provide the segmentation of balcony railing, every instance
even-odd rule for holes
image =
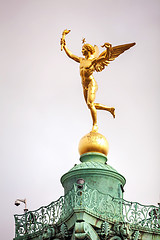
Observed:
[[[85,211],[92,215],[101,219],[112,223],[117,222],[125,222],[129,223],[131,227],[144,231],[154,232],[160,233],[160,208],[153,206],[145,206],[140,204],[136,202],[131,202],[118,198],[114,198],[108,194],[104,194],[94,189],[90,188],[87,184],[81,185],[75,184],[72,189],[64,196],[60,197],[57,201],[53,202],[47,206],[40,207],[39,209],[34,211],[30,211],[24,214],[20,215],[14,215],[15,219],[15,238],[18,238],[29,234],[29,235],[43,230],[46,226],[55,224],[63,222],[67,218],[75,211]]]

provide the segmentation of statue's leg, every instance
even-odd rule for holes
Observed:
[[[93,122],[93,124],[92,131],[96,131],[94,132],[98,131],[97,120],[97,111],[94,103],[96,90],[97,89],[96,84],[97,83],[93,84],[95,83],[91,83],[91,85],[90,83],[88,87],[87,98],[87,104],[89,109],[90,109]]]
[[[87,105],[87,99],[88,93],[88,89],[84,88],[83,89],[84,98]]]
[[[96,103],[94,104],[96,109],[101,110],[105,110],[110,112],[115,119],[115,108],[113,107],[108,107],[102,104]]]

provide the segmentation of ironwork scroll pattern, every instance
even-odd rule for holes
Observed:
[[[152,230],[156,231],[156,230],[160,232],[160,208],[151,205],[149,206],[142,205],[136,202],[131,202],[124,200],[123,201],[123,213],[124,221],[125,221],[131,224],[135,227],[140,227],[147,230]]]
[[[82,185],[74,184],[73,188],[66,195],[61,197],[56,201],[47,206],[42,207],[35,211],[30,211],[22,215],[15,215],[16,238],[22,236],[26,234],[31,234],[43,230],[46,225],[52,225],[65,220],[73,211],[79,211],[84,210],[99,218],[103,220],[107,220],[113,222],[126,222],[136,229],[142,229],[149,231],[160,232],[160,208],[153,206],[145,206],[135,202],[131,202],[118,198],[114,198],[110,195],[101,193],[97,190],[93,189],[86,184]]]
[[[75,197],[79,200],[74,202],[76,203],[75,208],[82,207],[80,208],[84,208],[93,214],[104,219],[108,219],[110,218],[113,220],[122,220],[123,217],[122,212],[122,199],[116,199],[118,200],[113,202],[113,197],[107,194],[104,194],[95,189],[90,188],[87,184],[85,184],[82,189],[77,188],[77,190],[75,193]]]
[[[46,226],[56,224],[58,220],[59,220],[61,215],[62,209],[64,202],[64,197],[60,197],[59,200],[56,201],[51,203],[50,205],[42,207],[37,210],[33,211],[30,211],[22,215],[14,215],[15,219],[15,237],[18,237],[37,232],[43,230]]]

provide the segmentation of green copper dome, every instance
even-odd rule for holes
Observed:
[[[72,189],[73,186],[80,178],[92,188],[96,189],[101,192],[105,194],[109,194],[115,197],[122,197],[123,192],[122,191],[123,186],[124,186],[126,181],[124,177],[120,174],[112,167],[110,165],[106,164],[107,160],[107,156],[101,153],[89,152],[91,153],[86,153],[80,156],[80,159],[81,163],[76,165],[65,174],[61,177],[61,182],[64,188],[65,194]]]
[[[76,165],[68,171],[71,172],[76,170],[85,169],[103,169],[109,171],[116,172],[117,174],[117,172],[114,168],[107,164],[104,164],[99,162],[91,161],[87,161],[89,162],[84,162]]]

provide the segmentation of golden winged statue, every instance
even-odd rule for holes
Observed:
[[[80,65],[80,74],[82,81],[83,91],[85,100],[87,105],[90,110],[93,122],[93,124],[92,131],[96,132],[98,131],[97,120],[97,110],[105,110],[111,113],[114,118],[115,118],[115,108],[113,107],[108,107],[104,105],[99,103],[95,103],[95,96],[97,89],[98,91],[98,86],[93,76],[93,72],[95,71],[100,72],[112,61],[124,52],[135,45],[135,43],[131,43],[112,47],[111,43],[106,43],[101,47],[105,47],[105,51],[103,51],[99,56],[99,51],[97,46],[96,45],[92,46],[91,44],[85,43],[82,47],[82,53],[84,57],[79,57],[75,55],[67,48],[65,38],[65,36],[71,31],[67,29],[63,31],[61,41],[61,50],[63,50],[64,49],[68,57],[81,64]]]

